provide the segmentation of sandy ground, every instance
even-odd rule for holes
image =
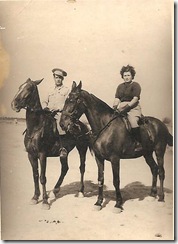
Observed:
[[[69,170],[61,188],[60,196],[56,201],[52,201],[51,210],[43,210],[41,202],[36,205],[30,205],[30,200],[33,195],[33,184],[31,167],[24,149],[22,132],[25,130],[25,125],[22,121],[16,125],[14,124],[1,122],[0,126],[1,130],[0,152],[1,158],[1,171],[2,229],[1,238],[4,240],[173,240],[174,236],[173,229],[174,212],[173,211],[173,155],[172,150],[168,148],[165,157],[165,170],[166,174],[165,185],[165,202],[161,203],[149,196],[151,183],[152,180],[150,170],[143,158],[121,161],[121,186],[124,203],[124,211],[119,214],[114,213],[115,197],[114,188],[112,182],[112,175],[110,162],[105,162],[105,175],[104,206],[101,211],[95,211],[93,206],[97,198],[97,167],[94,159],[88,150],[87,157],[85,179],[85,198],[80,198],[76,197],[79,187],[79,181],[80,177],[79,168],[79,158],[76,149],[71,152],[69,158]],[[49,158],[47,166],[47,190],[50,192],[53,188],[58,178],[61,168],[58,158]]]

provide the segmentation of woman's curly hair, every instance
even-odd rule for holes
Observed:
[[[127,65],[128,66],[123,66],[120,72],[122,79],[123,77],[124,72],[130,72],[132,76],[133,80],[134,79],[136,72],[133,66]]]

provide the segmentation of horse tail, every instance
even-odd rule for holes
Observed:
[[[168,131],[167,139],[167,143],[169,146],[173,146],[173,137]]]

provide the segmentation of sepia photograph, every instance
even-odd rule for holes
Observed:
[[[1,240],[16,241],[100,241],[174,241],[175,237],[174,137],[174,1],[168,0],[36,0],[4,1],[0,0],[0,131],[1,135],[0,152]]]

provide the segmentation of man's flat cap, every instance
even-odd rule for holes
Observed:
[[[57,68],[55,68],[52,70],[53,74],[63,77],[67,76],[67,74],[64,70]]]

